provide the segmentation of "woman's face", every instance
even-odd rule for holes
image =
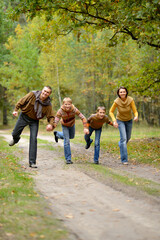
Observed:
[[[120,89],[119,91],[119,95],[122,100],[126,98],[127,93],[125,89]]]

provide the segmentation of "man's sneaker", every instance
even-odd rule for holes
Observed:
[[[9,143],[9,146],[12,146],[16,144],[13,138]]]
[[[123,165],[128,165],[128,162],[123,162]]]
[[[89,144],[88,141],[85,147],[85,149],[88,149],[93,141],[91,138]]]
[[[37,165],[33,163],[31,163],[30,162],[29,167],[33,168],[37,168]]]
[[[70,160],[66,161],[66,164],[72,164],[74,163]]]
[[[58,142],[57,131],[54,131],[55,142],[59,143]]]

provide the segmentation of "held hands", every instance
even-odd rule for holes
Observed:
[[[84,129],[84,134],[89,134],[89,129],[85,128]]]
[[[18,116],[18,112],[17,111],[13,111],[13,114],[12,112],[13,116],[17,117]]]
[[[50,124],[49,123],[46,127],[47,132],[48,131],[52,131],[53,130],[53,126]]]
[[[115,120],[113,123],[113,126],[116,128],[118,128],[118,124]]]

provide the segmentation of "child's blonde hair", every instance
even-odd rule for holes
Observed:
[[[71,98],[67,97],[66,96],[63,100],[63,105],[65,101],[66,102],[70,102],[72,105],[72,101]]]
[[[98,107],[96,112],[99,112],[99,110],[102,110],[106,112],[106,108],[103,106],[99,106],[101,107]]]

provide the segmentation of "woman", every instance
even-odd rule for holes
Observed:
[[[119,146],[120,148],[121,160],[122,164],[128,164],[128,160],[127,145],[128,142],[131,137],[132,125],[132,110],[134,114],[134,121],[138,122],[138,114],[134,101],[132,97],[128,96],[128,90],[124,87],[121,86],[117,91],[118,98],[115,100],[109,112],[110,115],[112,119],[114,127],[119,128],[120,136]],[[114,112],[117,107],[117,115],[115,120],[114,113]]]

